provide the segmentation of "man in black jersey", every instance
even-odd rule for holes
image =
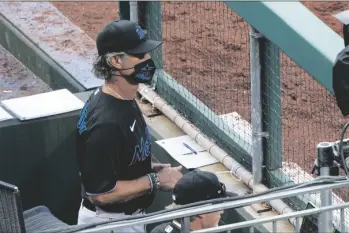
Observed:
[[[78,224],[95,223],[111,219],[117,219],[129,215],[142,214],[147,207],[152,203],[155,190],[171,191],[182,175],[180,171],[181,167],[172,167],[168,164],[151,164],[151,140],[149,132],[141,111],[134,99],[137,92],[139,83],[150,83],[155,71],[155,65],[148,52],[153,50],[160,46],[161,42],[146,39],[146,32],[136,23],[125,20],[111,22],[98,34],[96,42],[98,53],[98,57],[93,65],[95,76],[105,79],[105,84],[94,92],[87,101],[80,115],[77,126],[77,159],[83,187],[83,200],[79,213]],[[144,225],[122,229],[117,229],[116,232],[144,232]]]

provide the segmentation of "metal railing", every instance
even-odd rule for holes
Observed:
[[[140,217],[116,220],[102,223],[97,226],[90,229],[86,229],[79,232],[104,232],[114,230],[128,226],[135,226],[139,224],[148,224],[174,220],[175,219],[182,219],[181,232],[185,233],[192,232],[198,233],[209,232],[218,232],[227,231],[249,227],[252,233],[256,226],[268,223],[272,223],[272,232],[281,232],[277,227],[277,221],[288,219],[296,222],[296,232],[300,232],[301,226],[301,217],[317,214],[321,216],[332,215],[334,210],[340,210],[341,226],[341,232],[346,232],[344,221],[344,209],[349,207],[349,203],[345,203],[300,211],[293,213],[263,218],[209,228],[196,231],[190,231],[189,224],[189,217],[201,214],[234,208],[238,208],[257,203],[267,202],[271,200],[312,193],[313,192],[323,192],[325,189],[330,191],[337,188],[349,187],[349,181],[341,177],[335,177],[331,178],[322,178],[317,181],[296,185],[281,187],[263,193],[231,198],[221,199],[211,200],[212,203],[204,202],[199,206],[193,206],[193,204],[180,208],[159,213],[154,213]],[[320,226],[333,229],[333,224],[330,226]],[[222,203],[214,203],[219,201]]]
[[[195,231],[192,231],[192,233],[204,233],[208,232],[212,233],[217,232],[227,231],[244,228],[245,227],[249,227],[251,233],[255,232],[254,231],[254,226],[266,223],[272,223],[272,232],[275,233],[280,232],[277,228],[277,221],[290,219],[291,218],[296,218],[296,230],[298,233],[301,225],[300,217],[327,212],[334,211],[332,210],[340,209],[341,213],[341,232],[346,232],[344,221],[344,209],[349,207],[349,203],[340,204],[312,209],[300,211],[293,213],[281,215],[280,216],[268,217],[260,219],[252,220],[239,223],[229,224],[211,229],[213,228]]]

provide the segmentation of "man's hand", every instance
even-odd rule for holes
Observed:
[[[167,191],[172,191],[174,187],[178,181],[183,176],[181,172],[180,171],[182,168],[182,166],[177,166],[179,167],[166,167],[160,170],[157,174],[159,179],[160,185],[160,190]]]
[[[160,171],[162,169],[166,167],[171,167],[171,164],[156,163],[152,163],[152,168],[156,173]]]

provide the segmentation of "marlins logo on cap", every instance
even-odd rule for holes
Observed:
[[[146,30],[144,30],[138,25],[136,25],[136,31],[139,36],[140,39],[142,40],[146,35]]]

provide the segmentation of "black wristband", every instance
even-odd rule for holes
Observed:
[[[151,180],[152,186],[152,191],[159,190],[160,188],[160,182],[158,177],[156,173],[150,173],[149,176]]]

